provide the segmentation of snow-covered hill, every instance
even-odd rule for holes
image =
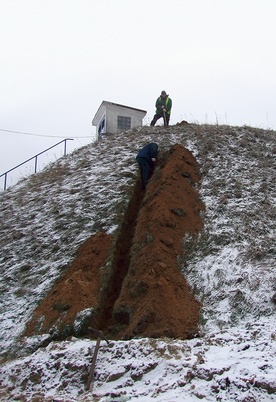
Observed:
[[[100,141],[80,149],[56,162],[42,172],[29,178],[0,194],[1,294],[0,341],[2,360],[0,376],[2,401],[125,401],[129,400],[184,401],[271,401],[276,400],[276,346],[275,295],[276,291],[275,262],[275,132],[245,127],[187,125],[183,124],[164,129],[160,127],[146,127],[114,136],[107,136]],[[191,151],[198,161],[202,176],[198,190],[206,208],[204,215],[204,229],[196,241],[188,236],[183,240],[186,252],[180,262],[181,270],[189,282],[197,297],[203,304],[199,338],[184,341],[168,339],[134,339],[130,341],[119,341],[106,345],[104,341],[98,355],[93,393],[84,391],[95,344],[94,340],[73,338],[43,346],[43,337],[22,338],[21,335],[36,306],[74,257],[77,249],[86,239],[100,230],[113,234],[122,220],[130,195],[130,189],[134,184],[139,173],[135,158],[138,149],[147,142],[157,142],[161,149],[167,149],[178,142]]]

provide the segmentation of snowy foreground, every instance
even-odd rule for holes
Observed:
[[[270,326],[264,321],[254,325],[249,329],[240,327],[235,329],[206,334],[204,337],[187,341],[142,339],[113,342],[108,345],[103,341],[98,354],[93,391],[85,391],[86,380],[95,342],[88,340],[73,340],[50,344],[46,349],[40,349],[31,355],[5,364],[2,368],[1,379],[2,387],[9,387],[15,383],[12,394],[14,399],[4,398],[0,400],[91,401],[166,401],[197,401],[201,399],[208,401],[275,401],[276,394],[275,341],[275,326]]]
[[[275,132],[247,128],[190,125],[170,128],[166,133],[160,128],[144,128],[140,131],[127,133],[127,139],[121,136],[107,138],[95,145],[88,146],[58,161],[50,169],[20,183],[1,195],[1,230],[0,288],[1,310],[0,323],[0,341],[2,361],[0,371],[0,401],[96,401],[100,402],[147,401],[169,402],[182,401],[276,401],[275,236],[275,164],[272,157],[275,146]],[[96,363],[93,390],[86,391],[86,384],[96,342],[89,339],[70,339],[43,347],[43,338],[21,338],[20,336],[36,305],[60,274],[64,266],[73,259],[75,250],[87,238],[101,229],[113,234],[118,224],[118,210],[124,210],[127,200],[127,189],[136,181],[137,169],[134,159],[139,146],[152,141],[157,142],[165,149],[178,142],[192,151],[199,162],[202,173],[202,180],[199,191],[206,208],[204,216],[205,228],[195,245],[189,238],[183,240],[185,247],[190,250],[189,258],[182,262],[181,268],[195,293],[203,305],[199,338],[184,341],[169,339],[137,339],[107,343],[102,340]]]

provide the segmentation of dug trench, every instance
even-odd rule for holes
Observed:
[[[135,337],[170,337],[184,339],[197,335],[201,304],[195,299],[187,282],[181,272],[179,261],[185,253],[183,246],[184,235],[196,236],[203,226],[201,212],[204,208],[195,185],[200,179],[199,167],[192,153],[179,144],[175,144],[167,151],[159,153],[155,169],[145,193],[141,191],[139,179],[135,184],[132,196],[119,231],[115,239],[103,232],[99,232],[91,237],[78,249],[76,257],[36,309],[26,328],[25,335],[48,333],[52,334],[52,339],[61,339],[71,335],[91,335],[88,328],[92,327],[102,330],[108,339],[129,339]]]

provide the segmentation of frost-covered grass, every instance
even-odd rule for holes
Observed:
[[[86,391],[87,380],[96,341],[74,339],[57,343],[53,342],[45,348],[38,350],[31,355],[6,363],[2,368],[0,379],[3,390],[1,396],[3,401],[54,401],[98,401],[102,402],[121,401],[139,401],[144,402],[152,400],[160,402],[167,401],[197,401],[201,399],[208,401],[275,401],[276,383],[276,371],[274,359],[276,348],[270,336],[274,329],[272,323],[269,326],[262,319],[254,330],[241,326],[226,331],[211,332],[203,338],[186,341],[167,339],[136,339],[129,341],[117,341],[108,345],[103,341],[98,354],[93,391]],[[6,389],[12,390],[5,396]]]
[[[203,315],[207,326],[215,324],[222,328],[228,324],[236,324],[242,319],[252,320],[264,315],[274,315],[275,307],[271,300],[276,291],[276,279],[273,267],[276,253],[275,240],[275,179],[275,133],[247,128],[216,127],[209,135],[207,143],[200,147],[198,158],[201,163],[203,176],[200,189],[200,193],[206,206],[204,231],[200,235],[196,244],[192,244],[190,239],[183,240],[192,248],[187,266],[183,270],[204,304]]]
[[[202,398],[208,401],[270,401],[274,398],[276,372],[275,361],[269,357],[275,355],[276,326],[275,307],[272,298],[276,291],[275,267],[275,132],[243,127],[186,125],[173,126],[166,130],[161,127],[146,127],[114,136],[108,136],[103,140],[80,149],[56,162],[44,170],[0,194],[0,243],[1,247],[0,264],[0,350],[4,358],[18,357],[2,364],[0,376],[0,383],[4,389],[2,400],[35,400],[34,395],[45,400],[60,396],[60,400],[114,400],[109,396],[115,392],[116,400],[169,401],[178,399],[192,401]],[[111,348],[103,347],[99,353],[94,391],[98,399],[90,399],[83,391],[94,342],[87,340],[55,343],[31,353],[35,339],[25,339],[25,347],[18,340],[34,308],[74,256],[79,245],[100,229],[113,234],[121,221],[133,186],[139,173],[135,158],[138,149],[147,142],[157,142],[164,150],[179,142],[192,151],[200,166],[202,179],[198,189],[205,206],[203,231],[196,240],[188,238],[183,239],[187,252],[182,261],[181,268],[198,298],[202,301],[201,338],[187,341],[159,340],[138,340],[114,343]]]

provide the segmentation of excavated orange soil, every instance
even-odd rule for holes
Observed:
[[[61,329],[65,326],[72,325],[78,312],[93,307],[95,312],[90,325],[102,330],[107,337],[115,339],[128,339],[136,336],[159,337],[165,336],[184,339],[192,337],[197,333],[200,308],[200,303],[196,301],[185,279],[179,269],[179,259],[186,253],[183,249],[183,238],[185,234],[194,235],[203,228],[200,213],[204,208],[194,184],[200,179],[197,163],[192,154],[181,145],[176,144],[167,152],[159,155],[156,167],[145,194],[136,186],[117,241],[104,233],[98,233],[86,241],[78,250],[76,259],[38,307],[27,327],[25,335],[47,332],[54,326]],[[102,283],[105,269],[110,270],[107,285]],[[108,269],[105,264],[108,258],[111,262]]]
[[[28,324],[25,335],[49,332],[54,325],[58,328],[72,324],[77,314],[85,309],[98,306],[98,299],[100,284],[100,268],[104,265],[112,244],[112,237],[102,232],[98,232],[96,235],[92,236],[78,249],[76,258],[68,268],[64,274],[57,282],[34,312],[32,319]]]
[[[159,162],[160,168],[156,169],[149,185],[139,213],[132,247],[130,267],[122,288],[120,295],[115,304],[114,314],[117,321],[126,325],[119,333],[119,337],[128,338],[135,336],[159,337],[164,336],[180,338],[193,337],[197,331],[200,305],[194,298],[183,276],[179,270],[179,259],[183,252],[183,238],[186,232],[193,235],[202,229],[202,221],[199,213],[204,207],[193,184],[199,180],[199,174],[196,162],[192,154],[180,145],[176,145],[171,148],[169,155]]]

